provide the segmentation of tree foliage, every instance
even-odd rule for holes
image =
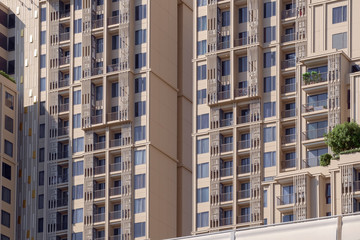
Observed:
[[[332,155],[331,155],[327,153],[320,156],[320,165],[323,166],[328,166],[330,163],[331,158],[332,160]]]
[[[360,126],[355,122],[345,122],[347,123],[340,124],[334,127],[332,131],[331,131],[327,134],[325,134],[325,140],[326,144],[330,147],[334,154],[335,155],[336,155],[344,151],[349,150],[360,147]]]

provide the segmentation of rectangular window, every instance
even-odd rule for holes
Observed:
[[[209,212],[200,212],[202,213],[197,213],[196,220],[196,224],[197,228],[206,227],[208,227],[209,223]]]
[[[46,78],[40,78],[40,90],[41,92],[46,91]]]
[[[134,178],[134,189],[138,189],[145,188],[145,174],[137,174],[139,175],[135,175]]]
[[[15,37],[9,37],[8,41],[9,39],[8,46],[8,51],[14,51],[15,49]],[[6,37],[4,36],[5,37],[5,41],[6,41]]]
[[[243,7],[245,8],[239,8],[239,23],[246,23],[247,21],[247,7]]]
[[[268,92],[275,91],[276,89],[276,76],[272,76],[268,77],[265,77],[264,80],[264,92]]]
[[[326,204],[331,204],[331,187],[330,183],[327,183],[326,186],[326,197],[325,195],[326,199]]]
[[[44,102],[40,102],[39,111],[40,115],[45,115],[46,108],[45,107],[45,102],[43,101]]]
[[[274,151],[272,152],[265,152],[263,156],[264,162],[264,168],[275,166],[276,166],[276,152]]]
[[[15,60],[11,60],[13,61],[8,61],[8,72],[6,72],[10,75],[14,74],[15,72]]]
[[[5,92],[5,105],[9,108],[13,110],[14,108],[14,96],[7,92]]]
[[[44,171],[40,171],[38,175],[38,184],[39,186],[43,186],[44,184]]]
[[[332,37],[332,48],[335,49],[342,49],[347,48],[347,32],[342,32],[344,33],[333,34]]]
[[[263,129],[264,131],[264,143],[269,142],[276,141],[276,128],[275,126],[273,127],[268,127]]]
[[[197,130],[209,128],[209,114],[205,114],[197,116]]]
[[[77,19],[75,20],[74,21],[74,32],[75,34],[83,32],[82,31],[82,19]]]
[[[82,44],[80,43],[76,43],[78,44],[74,44],[74,55],[75,59],[77,57],[81,57],[82,53]]]
[[[120,43],[119,39],[119,35],[116,35],[112,36],[112,50],[120,49],[119,48]]]
[[[46,55],[44,54],[40,56],[40,68],[46,68]]]
[[[44,148],[40,148],[39,151],[39,157],[38,155],[39,159],[38,158],[39,162],[44,162],[45,156],[45,149]]]
[[[197,189],[197,203],[199,203],[208,202],[209,200],[209,188],[207,187],[203,187],[205,188],[201,188]]]
[[[2,176],[8,179],[9,180],[11,180],[11,166],[3,162],[2,165]]]
[[[96,101],[103,100],[103,87],[101,84],[100,86],[96,86],[95,88],[96,96]]]
[[[264,18],[273,17],[271,16],[276,16],[276,2],[266,2],[268,3],[264,3]]]
[[[197,66],[197,80],[202,80],[206,79],[206,69],[207,71],[206,66],[208,65],[200,65],[202,66]]]
[[[38,233],[42,233],[43,231],[44,219],[43,218],[39,218],[38,221]]]
[[[197,31],[200,32],[198,31],[203,31],[207,30],[207,17],[205,16],[200,16],[202,17],[198,17],[197,20]]]
[[[135,68],[141,68],[146,66],[146,53],[138,53],[140,54],[136,54],[135,57]]]
[[[206,6],[207,4],[207,0],[197,0],[197,5],[198,7],[202,6]]]
[[[83,240],[83,233],[82,232],[78,232],[76,233],[72,233],[72,235],[71,240]]]
[[[75,0],[74,6],[75,4],[74,8],[75,6],[75,10],[81,10],[82,8],[82,0]]]
[[[135,199],[134,202],[134,212],[135,214],[145,212],[145,198],[141,198],[139,199]]]
[[[40,36],[40,43],[41,45],[46,44],[46,31],[41,31]]]
[[[146,11],[146,5],[138,5],[140,6],[136,6],[135,9],[135,21],[142,20],[142,19],[146,19],[147,14]]]
[[[79,184],[81,185],[76,185],[72,187],[72,198],[73,200],[78,199],[82,199],[83,197],[83,184]]]
[[[4,146],[5,150],[4,148],[4,153],[11,157],[13,157],[13,143],[10,142],[6,140],[4,140]]]
[[[38,209],[43,209],[44,207],[44,194],[40,194],[39,196],[38,194]]]
[[[135,223],[134,226],[134,238],[143,237],[145,236],[145,222],[138,222],[140,223]]]
[[[46,8],[41,8],[40,13],[41,22],[46,21]]]
[[[10,240],[10,238],[2,234],[1,235],[1,240]]]
[[[145,91],[146,91],[146,78],[144,77],[139,77],[141,78],[136,78],[135,81],[135,93],[139,93]]]
[[[83,175],[84,172],[83,161],[76,161],[78,162],[73,162],[72,168],[73,166],[72,172],[72,176],[76,176]]]
[[[139,101],[141,102],[136,102],[135,105],[135,117],[137,117],[141,116],[146,115],[146,101]]]
[[[230,24],[230,11],[226,11],[222,12],[222,24],[223,28],[225,26],[229,26]]]
[[[2,187],[2,201],[6,202],[10,204],[11,204],[11,190],[3,186]]]
[[[114,82],[113,84],[112,82],[112,98],[120,96],[119,95],[119,84],[118,82]]]
[[[134,140],[137,141],[145,140],[146,136],[146,126],[136,126],[138,127],[134,127]]]
[[[276,28],[275,26],[271,26],[269,27],[265,27],[264,30],[264,43],[271,42],[271,41],[275,41],[276,39]]]
[[[200,178],[205,178],[209,177],[209,163],[204,163],[200,164],[197,164],[197,176],[198,180]]]
[[[347,21],[347,6],[342,6],[334,8],[333,7],[333,11],[332,22],[334,24],[339,23]]]
[[[9,228],[10,228],[10,214],[7,212],[3,210],[1,212],[1,224]]]
[[[40,124],[39,127],[39,138],[45,138],[45,124]]]
[[[73,140],[73,153],[81,152],[84,151],[84,138],[82,137],[74,139]]]
[[[146,150],[136,150],[138,151],[134,151],[134,165],[138,165],[145,164],[146,162]]]
[[[239,61],[239,72],[246,72],[247,70],[247,56],[243,56],[245,57],[240,57],[238,61]]]
[[[205,104],[206,104],[207,95],[206,90],[207,89],[201,89],[203,90],[198,90],[197,93],[197,103],[198,105]]]
[[[76,90],[78,91],[74,91],[73,94],[73,104],[76,105],[81,104],[81,90]]]
[[[72,210],[72,224],[80,223],[83,222],[83,209],[81,208],[77,209]]]
[[[263,195],[264,195],[263,198],[264,198],[263,201],[263,207],[267,207],[267,190],[264,190]]]
[[[82,75],[82,73],[81,66],[76,66],[78,67],[74,67],[74,81],[77,81],[81,79]]]
[[[76,128],[80,128],[81,126],[81,115],[80,113],[78,114],[73,115],[73,126],[74,130]]]
[[[197,55],[204,55],[207,51],[207,41],[205,40],[201,40],[203,41],[198,41],[197,44]]]
[[[197,154],[199,154],[208,153],[209,151],[209,139],[207,138],[203,139],[201,139],[197,140]]]
[[[264,54],[264,68],[266,68],[271,67],[276,65],[276,52],[267,52],[265,53]]]
[[[11,118],[6,115],[5,116],[5,129],[11,133],[13,133],[13,128],[14,122],[13,124],[13,119]]]
[[[221,64],[221,74],[222,76],[226,76],[230,75],[230,60],[224,60],[226,61],[222,61]]]
[[[276,115],[276,102],[266,102],[268,103],[264,103],[264,110],[263,108],[264,114],[264,118],[272,117]]]
[[[139,45],[145,43],[146,43],[146,29],[143,29],[135,31],[135,45]]]
[[[96,53],[102,53],[103,51],[103,38],[99,39],[97,39],[96,42]]]
[[[293,214],[286,214],[288,215],[283,215],[283,222],[290,222],[294,220],[293,218]]]

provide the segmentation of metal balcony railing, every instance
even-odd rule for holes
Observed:
[[[281,91],[284,95],[284,93],[289,93],[297,91],[296,90],[296,84],[287,84],[283,86],[282,86]]]
[[[109,217],[110,220],[122,219],[122,211],[120,210],[118,211],[114,211],[110,212]]]
[[[105,141],[103,142],[98,142],[94,144],[94,150],[98,150],[105,149],[106,142]]]
[[[247,190],[242,190],[237,192],[237,198],[239,199],[243,199],[250,198],[250,189],[245,189]]]
[[[94,116],[91,117],[91,123],[94,124],[98,124],[102,123],[102,114]]]
[[[328,104],[328,100],[320,100],[322,101],[318,101],[309,103],[303,105],[303,113],[305,113],[317,111],[324,110],[328,108],[327,106]]]
[[[68,181],[68,175],[58,175],[57,178],[57,184],[61,184],[69,182]]]
[[[114,163],[110,164],[110,172],[114,172],[123,170],[122,163],[123,162],[118,162],[120,163]]]
[[[65,222],[61,223],[57,223],[56,226],[56,231],[63,231],[68,229],[67,223],[63,223]]]
[[[233,119],[231,118],[227,119],[224,119],[220,120],[220,127],[224,127],[233,125]]]
[[[104,26],[104,19],[96,19],[98,20],[93,20],[92,23],[92,29],[100,28]]]
[[[292,204],[294,203],[294,196],[293,194],[290,194],[286,195],[282,195],[277,197],[277,205],[279,206],[283,205]]]
[[[239,141],[238,144],[238,150],[246,149],[250,148],[251,144],[251,141],[249,140],[242,140],[244,141]]]
[[[290,67],[295,67],[296,63],[296,59],[288,59],[281,62],[281,69],[292,68]]]
[[[251,220],[251,215],[241,215],[237,217],[237,223],[249,223]]]
[[[229,152],[233,150],[233,143],[228,143],[224,144],[221,144],[220,147],[220,151],[223,152]]]
[[[250,122],[250,116],[249,115],[245,115],[243,116],[239,116],[238,119],[238,124],[246,123]]]
[[[68,205],[68,198],[61,198],[63,199],[58,199],[56,200],[57,204],[58,209],[60,207],[64,207]]]
[[[283,160],[281,163],[281,165],[282,169],[291,168],[297,167],[296,166],[296,159],[285,159],[287,160]]]
[[[121,113],[117,112],[110,112],[112,113],[108,113],[108,121],[114,121],[119,120],[119,114]]]
[[[99,214],[94,214],[93,219],[94,223],[101,222],[105,221],[105,213],[97,213]]]
[[[70,33],[68,32],[64,32],[66,33],[60,33],[59,36],[59,40],[60,42],[65,41],[71,40],[70,39]]]
[[[248,44],[248,39],[246,36],[245,38],[241,38],[237,39],[234,40],[234,47],[240,46],[244,46]]]
[[[59,63],[60,67],[62,65],[70,64],[70,56],[63,56],[65,57],[60,57],[59,59]]]
[[[284,144],[295,143],[296,141],[296,134],[291,134],[283,136],[282,140],[282,144]]]
[[[230,41],[224,41],[226,42],[222,42],[218,43],[217,48],[217,50],[221,50],[225,49],[230,48]]]
[[[247,96],[248,94],[248,89],[246,88],[238,88],[236,89],[235,90],[235,95],[236,97],[240,97]]]
[[[353,185],[354,187],[353,186],[353,191],[360,191],[360,181],[354,181]]]
[[[282,111],[282,116],[283,118],[294,117],[296,116],[296,109],[290,109]]]
[[[103,74],[103,67],[96,67],[98,68],[93,68],[92,71],[92,76],[94,76],[98,75]]]
[[[110,140],[110,147],[116,147],[124,145],[123,144],[121,137],[120,139],[116,139]]]
[[[110,196],[122,195],[123,193],[123,187],[121,186],[117,186],[119,187],[111,187],[110,190]]]
[[[232,176],[233,174],[233,168],[231,167],[227,168],[224,168],[220,169],[220,175],[221,177],[225,177]]]
[[[302,168],[306,168],[315,167],[320,165],[320,158],[318,157],[313,157],[311,158],[307,158],[302,161]]]
[[[317,73],[317,74],[313,76],[311,74],[308,78],[304,78],[304,76],[302,76],[303,81],[304,85],[308,85],[324,82],[328,81],[328,73],[326,72],[320,72],[322,73]]]
[[[64,159],[69,157],[69,155],[68,151],[61,151],[59,152],[58,153],[58,159]]]
[[[59,110],[60,114],[61,112],[65,112],[69,111],[69,104],[67,103],[65,104],[59,104]]]
[[[284,19],[291,18],[296,16],[296,9],[294,8],[286,10],[284,10],[282,11],[282,15],[281,13],[282,19]]]
[[[70,17],[70,11],[63,11],[61,12],[60,13],[60,19]]]
[[[69,127],[61,127],[63,128],[59,128],[58,131],[58,136],[62,136],[69,135]]]
[[[104,174],[105,172],[105,165],[101,165],[103,166],[98,166],[94,167],[94,173],[95,175],[100,174]]]
[[[121,235],[116,236],[115,234],[114,236],[110,236],[109,240],[123,240],[124,238],[123,239]]]
[[[95,190],[94,193],[94,199],[103,198],[105,197],[105,189],[98,189],[100,190]]]
[[[224,193],[220,193],[220,200],[221,202],[232,201],[233,199],[233,195],[232,197],[233,193],[231,192],[228,192]]]
[[[59,88],[65,87],[69,86],[69,80],[71,79],[67,78],[63,78],[65,79],[59,80]]]
[[[119,24],[120,22],[120,16],[112,16],[114,17],[109,17],[108,20],[108,26],[116,24]]]
[[[295,41],[296,38],[294,37],[296,36],[295,33],[290,33],[292,34],[286,34],[282,36],[281,37],[281,42],[283,43],[293,41]]]
[[[303,141],[315,139],[319,138],[323,138],[326,133],[328,132],[328,128],[318,128],[320,129],[316,129],[303,132]]]
[[[238,166],[238,170],[237,173],[239,174],[243,174],[250,173],[250,166],[251,166],[249,163],[248,165],[244,165]]]
[[[223,92],[218,92],[218,100],[221,100],[230,99],[230,91],[221,91]]]
[[[121,70],[120,65],[119,63],[115,64],[109,65],[107,67],[107,71],[108,73],[112,72],[119,71]]]
[[[220,226],[232,225],[233,220],[231,216],[230,218],[221,218],[220,221]]]

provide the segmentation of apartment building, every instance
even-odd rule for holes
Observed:
[[[17,94],[16,85],[13,78],[12,78],[6,73],[14,71],[12,63],[12,55],[14,39],[9,31],[12,28],[13,18],[9,13],[8,8],[4,5],[0,3],[0,87],[0,166],[1,170],[0,191],[1,198],[0,207],[1,214],[0,237],[5,240],[11,239],[15,239],[16,227],[16,193],[17,151],[17,98]]]
[[[16,39],[14,49],[15,78],[19,92],[19,115],[18,174],[12,174],[13,179],[17,178],[17,216],[11,216],[11,220],[16,219],[16,235],[9,239],[48,239],[52,240],[107,239],[161,239],[189,234],[191,230],[191,187],[191,151],[191,125],[192,88],[191,82],[192,34],[192,1],[144,0],[0,0],[9,7],[15,17],[14,34]]]
[[[360,210],[356,193],[358,187],[357,158],[352,158],[351,165],[334,163],[326,167],[319,166],[319,156],[330,151],[324,141],[324,134],[338,124],[353,119],[359,123],[359,73],[360,47],[357,43],[360,38],[360,30],[355,27],[360,21],[357,11],[360,7],[360,2],[355,1],[259,0],[198,0],[194,3],[193,96],[195,100],[193,106],[193,170],[193,233],[198,234],[213,231],[279,223],[355,212]]]

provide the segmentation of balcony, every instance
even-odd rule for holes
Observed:
[[[92,23],[92,29],[100,28],[104,26],[104,19],[96,19],[98,20],[93,20]]]
[[[60,13],[60,19],[70,17],[70,11],[63,11],[61,12]]]
[[[123,142],[121,138],[119,139],[114,139],[110,141],[110,147],[117,147],[125,145],[124,143],[123,145]]]
[[[247,190],[242,190],[237,192],[237,196],[238,200],[250,198],[250,189],[245,189]]]
[[[98,214],[94,214],[93,219],[94,223],[103,222],[105,221],[105,213],[100,213]]]
[[[59,152],[58,153],[58,159],[65,159],[69,157],[69,155],[68,151],[61,151]]]
[[[233,219],[232,221],[232,217],[228,218],[221,218],[220,221],[220,226],[232,225]]]
[[[234,47],[243,46],[247,45],[248,43],[248,39],[246,36],[245,38],[241,38],[237,39],[234,40]]]
[[[321,138],[323,138],[326,133],[328,132],[328,128],[318,128],[320,129],[316,129],[303,132],[303,141],[316,139]]]
[[[110,172],[114,172],[121,171],[125,168],[123,168],[123,163],[119,162],[120,163],[114,163],[110,164]]]
[[[230,91],[221,91],[223,92],[218,92],[218,100],[223,100],[230,99]]]
[[[224,41],[226,42],[222,42],[218,43],[217,48],[217,50],[221,50],[225,49],[230,48],[230,42],[228,41]]]
[[[288,42],[295,41],[295,33],[290,33],[292,34],[286,34],[282,36],[281,37],[281,42],[284,43]]]
[[[121,236],[123,235],[117,235],[119,236],[113,235],[115,236],[110,236],[109,240],[122,240],[125,239]]]
[[[220,149],[221,153],[228,152],[234,151],[233,150],[233,143],[225,143],[227,144],[222,144],[220,145]]]
[[[237,173],[239,174],[243,174],[250,173],[250,164],[246,165],[244,165],[238,166]]]
[[[249,140],[242,140],[244,141],[239,141],[238,144],[238,150],[241,150],[250,148],[251,144],[251,141]]]
[[[58,130],[58,134],[59,138],[61,136],[68,136],[69,134],[69,127],[61,127],[63,128],[59,128]]]
[[[239,116],[238,119],[238,124],[241,124],[250,122],[250,116],[249,115],[245,115],[243,116]]]
[[[63,231],[68,229],[67,223],[57,223],[56,226],[56,231]]]
[[[353,186],[353,190],[354,192],[359,191],[360,191],[360,181],[354,181]]]
[[[105,189],[98,189],[100,190],[95,190],[94,193],[94,199],[103,198],[105,197]]]
[[[110,190],[110,196],[112,196],[121,195],[125,193],[125,188],[121,186],[117,186],[119,187],[111,187]]]
[[[295,67],[296,63],[296,60],[294,59],[288,59],[281,62],[281,69],[292,68],[290,67]]]
[[[293,194],[290,194],[286,195],[282,195],[277,197],[277,205],[280,206],[284,205],[293,204],[294,202],[294,196]]]
[[[310,158],[307,158],[302,161],[302,168],[308,168],[313,167],[320,166],[320,157],[314,157]]]
[[[316,73],[316,71],[313,75],[313,73],[306,73],[302,76],[304,85],[309,85],[313,84],[320,83],[328,81],[328,73],[326,72]]]
[[[120,16],[112,16],[114,17],[109,17],[108,20],[108,26],[118,24],[120,23]]]
[[[233,195],[232,197],[233,193],[231,192],[228,192],[224,193],[220,193],[220,201],[223,202],[232,201],[233,199]]]
[[[56,204],[57,202],[57,206],[58,208],[68,206],[68,198],[64,198],[60,199],[57,199]]]
[[[109,73],[117,71],[120,71],[121,70],[120,65],[119,63],[115,64],[109,65],[107,67],[107,72]]]
[[[120,210],[118,211],[114,211],[110,212],[109,217],[110,220],[122,219],[122,211]]]
[[[103,166],[98,166],[94,167],[94,174],[96,175],[100,174],[104,174],[105,172],[105,165],[101,165]]]
[[[296,10],[295,8],[291,8],[293,9],[283,10],[281,16],[283,20],[286,19],[291,18],[296,16]]]
[[[233,174],[233,168],[231,167],[227,168],[224,168],[220,169],[220,175],[221,177],[225,177],[232,176]]]
[[[63,184],[68,182],[68,175],[58,175],[57,178],[57,184]]]
[[[103,142],[98,142],[94,144],[94,150],[98,150],[105,149],[106,142],[105,141]]]
[[[237,222],[238,224],[243,223],[249,223],[251,220],[251,216],[249,215],[242,215],[237,217]]]
[[[67,41],[70,40],[70,33],[68,32],[64,32],[66,33],[60,33],[59,36],[59,42]]]
[[[69,111],[69,104],[67,103],[65,104],[59,104],[59,113],[65,112]]]
[[[296,141],[296,134],[291,134],[283,136],[282,140],[282,144],[286,144],[295,143]]]
[[[288,159],[281,161],[281,165],[282,169],[293,168],[297,167],[296,166],[296,159]]]
[[[233,124],[233,119],[232,118],[230,119],[224,119],[220,120],[220,127],[232,126]]]
[[[66,87],[70,86],[69,85],[69,80],[71,79],[67,78],[63,78],[65,79],[59,80],[59,88]]]
[[[290,109],[282,111],[282,118],[284,118],[295,117],[296,115],[296,109]]]
[[[65,57],[60,57],[59,60],[59,64],[60,66],[70,64],[70,56],[63,56]]]
[[[103,74],[103,67],[96,67],[98,68],[93,68],[92,71],[92,76],[100,75]]]
[[[326,100],[320,100],[322,101],[318,101],[309,103],[303,105],[303,113],[307,113],[317,111],[325,110],[327,109],[327,105],[328,101]]]
[[[296,91],[296,84],[287,84],[281,87],[281,93],[284,94],[294,92]]]
[[[94,124],[98,124],[102,123],[102,114],[94,116],[91,117],[91,123]]]
[[[235,90],[235,95],[236,97],[240,97],[247,96],[248,95],[248,91],[247,88],[238,88],[236,89]]]

